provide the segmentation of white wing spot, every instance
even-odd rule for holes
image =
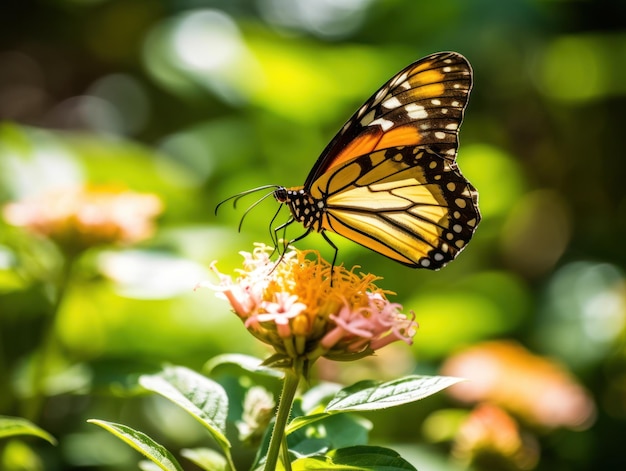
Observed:
[[[446,137],[446,133],[442,132],[435,132],[434,134],[437,139],[444,139]]]
[[[431,128],[431,127],[430,123],[427,122],[425,123],[420,124],[420,129],[423,130],[427,130]]]
[[[446,114],[448,113],[448,109],[446,108],[442,108],[441,111],[442,114]]]
[[[429,167],[431,169],[433,169],[437,167],[437,162],[433,160],[433,161],[430,162]]]
[[[455,203],[457,206],[461,208],[465,208],[467,204],[465,200],[461,198],[457,198],[456,200],[455,198]]]
[[[454,211],[453,216],[455,219],[459,219],[461,215],[462,214],[458,211]]]
[[[390,109],[394,109],[399,107],[403,104],[395,97],[392,97],[382,102],[382,106],[385,108]]]
[[[429,267],[430,265],[430,260],[426,259],[422,259],[420,263],[422,267]]]
[[[458,89],[461,88],[461,85],[457,83],[456,82],[453,86],[454,89]]]
[[[395,87],[396,86],[400,83],[405,81],[406,80],[408,76],[408,72],[406,70],[404,73],[399,76],[395,78],[391,84],[391,87]]]
[[[462,240],[460,239],[456,241],[455,244],[460,250],[461,247],[462,249],[465,244],[466,243]]]
[[[452,130],[456,130],[458,127],[458,123],[454,122],[452,123],[450,123],[445,126],[445,129]]]
[[[317,203],[317,207],[320,209],[322,209],[324,206],[324,202],[322,201],[318,201]],[[317,214],[319,214],[318,212]]]
[[[442,105],[441,104],[441,100],[437,99],[433,99],[432,101],[431,99],[431,103],[436,106]]]
[[[448,240],[452,240],[454,237],[455,236],[451,233],[447,233],[446,236],[446,237]]]
[[[388,93],[389,89],[388,88],[384,88],[380,90],[379,90],[375,96],[373,101],[372,102],[371,106],[375,106],[379,104]]]
[[[393,121],[387,120],[381,117],[377,119],[373,121],[372,121],[368,124],[369,126],[378,125],[382,128],[383,131],[386,131],[393,127],[394,123]]]
[[[456,187],[456,184],[453,182],[449,182],[446,186],[447,189],[452,192],[455,191]]]
[[[451,104],[451,106],[455,107],[459,107],[460,105],[461,104],[457,101],[453,101]]]
[[[433,258],[437,261],[442,261],[444,258],[443,254],[439,253],[436,253]]]
[[[448,73],[452,71],[452,68],[448,66],[442,69],[444,73]]]
[[[446,151],[447,156],[448,155],[451,155],[452,156],[456,155],[456,150],[455,148],[451,148]]]
[[[411,85],[408,81],[404,81],[398,86],[406,90],[407,90],[411,89]]]
[[[448,58],[449,59],[445,59],[444,62],[444,63],[448,64],[452,63],[452,60]]]
[[[419,105],[412,103],[405,106],[405,110],[410,118],[415,119],[424,119],[428,117],[428,113],[424,107],[424,106]]]
[[[462,226],[458,224],[455,224],[452,229],[454,230],[454,232],[460,233],[462,230]]]

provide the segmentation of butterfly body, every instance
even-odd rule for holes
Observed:
[[[419,268],[438,269],[456,257],[470,240],[480,220],[477,191],[461,173],[456,162],[459,129],[472,85],[472,71],[469,62],[459,53],[446,52],[433,54],[417,61],[399,72],[380,88],[348,121],[323,151],[301,187],[277,187],[273,193],[276,200],[288,206],[292,217],[284,226],[299,221],[307,230],[297,241],[312,231],[321,232],[328,241],[325,232],[333,232],[408,266]]]

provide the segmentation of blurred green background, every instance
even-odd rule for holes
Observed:
[[[626,102],[626,2],[611,0],[443,0],[436,2],[401,0],[22,0],[3,3],[0,19],[0,201],[4,204],[49,190],[83,183],[123,185],[135,191],[158,194],[165,206],[154,237],[131,248],[88,251],[81,257],[53,327],[57,348],[43,406],[33,420],[58,438],[57,447],[31,439],[1,442],[5,469],[86,470],[136,470],[137,455],[85,421],[90,416],[125,423],[150,433],[173,449],[209,441],[188,418],[154,398],[133,395],[131,377],[168,362],[200,369],[211,356],[226,352],[267,355],[220,299],[207,290],[192,291],[197,282],[211,279],[207,266],[216,259],[222,272],[232,272],[240,262],[239,250],[251,250],[253,241],[270,242],[268,225],[277,205],[269,199],[247,215],[241,234],[236,230],[249,198],[234,210],[226,204],[215,217],[215,204],[234,193],[265,184],[301,185],[323,147],[358,106],[389,77],[412,61],[436,51],[453,50],[464,54],[474,66],[475,84],[460,135],[459,167],[479,191],[483,220],[466,252],[441,272],[412,270],[335,236],[341,262],[384,277],[379,286],[394,291],[406,310],[414,310],[421,327],[403,371],[391,372],[383,351],[372,366],[340,365],[320,366],[322,376],[345,381],[407,373],[436,374],[442,362],[459,349],[489,339],[515,339],[533,352],[556,360],[589,390],[598,410],[594,424],[582,431],[528,428],[541,445],[541,470],[625,469],[626,404],[626,249],[626,164],[622,140]],[[2,221],[0,237],[0,415],[29,416],[28,371],[41,346],[51,307],[50,294],[62,255],[46,241]],[[412,419],[373,414],[372,442],[403,446],[420,470],[459,469],[448,458],[447,445],[430,443],[421,422],[430,412],[455,404],[443,395],[416,405]],[[318,248],[328,259],[333,251],[315,234],[297,244],[299,248]],[[11,460],[31,463],[32,467],[11,467]]]

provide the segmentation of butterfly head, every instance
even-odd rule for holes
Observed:
[[[321,199],[315,199],[302,187],[287,188],[280,187],[274,191],[274,196],[277,201],[288,206],[293,217],[297,221],[303,224],[304,228],[309,228],[317,231],[321,231],[321,219],[325,209],[325,202]]]

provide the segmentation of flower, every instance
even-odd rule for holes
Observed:
[[[595,414],[595,406],[588,392],[561,366],[550,360],[534,355],[517,343],[502,341],[491,341],[471,347],[450,358],[443,366],[442,371],[444,375],[463,377],[471,380],[451,387],[449,393],[458,400],[468,403],[489,402],[496,404],[531,424],[547,428],[565,427],[570,428],[585,428],[592,424]]]
[[[532,469],[537,465],[539,452],[537,442],[530,436],[521,432],[515,420],[499,407],[489,404],[481,404],[472,410],[466,419],[461,425],[454,439],[452,454],[455,458],[467,466],[472,463],[478,464],[477,468],[481,468],[479,463],[483,463],[486,469],[501,469],[524,470]]]
[[[378,288],[374,283],[379,278],[371,274],[358,274],[341,266],[333,267],[315,251],[301,251],[294,249],[287,251],[276,264],[269,259],[273,248],[258,243],[252,253],[242,252],[244,262],[236,279],[219,272],[213,263],[212,269],[220,279],[219,286],[203,284],[216,290],[229,301],[234,311],[242,320],[246,328],[260,340],[272,346],[277,354],[273,360],[288,365],[298,358],[309,363],[320,357],[341,360],[361,358],[396,340],[401,340],[410,345],[417,328],[413,312],[410,317],[401,313],[399,304],[389,302],[386,297],[389,293]]]
[[[9,224],[25,228],[35,233],[49,237],[68,253],[79,253],[90,247],[118,243],[133,243],[149,237],[153,231],[153,218],[161,212],[162,204],[156,195],[138,193],[122,189],[104,186],[68,188],[44,193],[36,197],[17,202],[7,204],[3,209],[4,218]]]

